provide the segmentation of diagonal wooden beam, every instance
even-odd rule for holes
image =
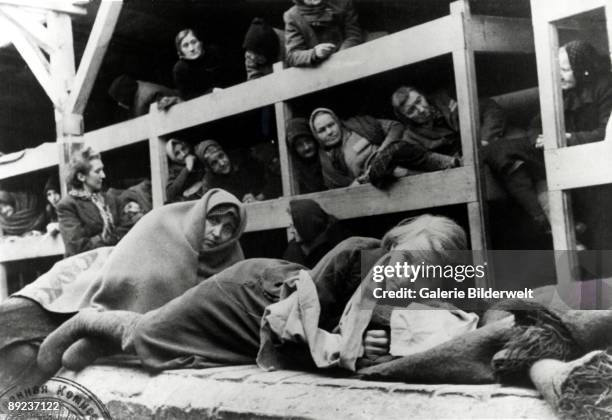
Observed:
[[[37,46],[33,45],[17,26],[0,14],[0,21],[7,30],[10,36],[11,41],[22,57],[56,108],[58,105],[58,96],[53,86],[49,69],[49,63]]]
[[[0,4],[31,8],[41,10],[80,15],[86,15],[87,11],[85,8],[73,5],[69,2],[58,0],[0,0]]]
[[[69,114],[83,114],[87,102],[113,33],[123,4],[122,0],[102,0],[85,49],[78,68],[72,88],[65,107],[65,112]]]
[[[48,40],[50,36],[46,28],[42,24],[19,8],[11,6],[0,6],[0,12],[4,17],[12,22],[16,26],[41,48],[45,50],[45,52],[50,53],[53,51],[53,47],[49,44]]]

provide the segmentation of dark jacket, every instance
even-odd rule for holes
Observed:
[[[131,112],[134,118],[135,117],[147,114],[149,111],[150,105],[167,96],[177,96],[178,92],[165,86],[149,82],[137,80],[138,87],[134,97],[134,101],[131,107]]]
[[[206,46],[202,55],[197,59],[193,60],[179,59],[173,69],[173,76],[175,85],[179,91],[180,95],[183,100],[191,99],[211,92],[214,87],[223,87],[222,76],[222,67],[217,48],[213,46]]]
[[[461,150],[460,128],[457,102],[444,91],[439,91],[427,96],[427,101],[438,109],[439,115],[432,127],[424,127],[413,124],[400,115],[397,116],[406,127],[405,136],[417,142],[430,151],[435,151],[442,154],[453,155]],[[485,144],[494,142],[503,136],[506,129],[506,116],[504,111],[494,100],[487,98],[479,98],[480,120],[480,141]]]
[[[567,143],[570,146],[589,143],[603,140],[605,135],[605,128],[612,111],[612,76],[608,73],[582,86],[564,92],[563,97],[565,125],[566,132],[572,134]],[[540,115],[532,121],[529,132],[532,139],[542,132]]]
[[[295,5],[284,13],[285,29],[286,60],[289,66],[312,66],[321,61],[315,56],[314,46],[321,43],[334,43],[339,50],[348,48],[362,43],[362,34],[358,21],[358,17],[353,7],[352,0],[325,0],[326,10],[320,18],[306,19],[300,11],[304,6],[298,0]]]
[[[62,198],[58,204],[57,209],[60,231],[65,247],[65,255],[66,257],[97,248],[110,245],[114,245],[117,241],[113,240],[106,242],[102,239],[102,233],[104,224],[98,209],[94,203],[87,199],[67,195]],[[118,202],[115,194],[103,194],[107,205],[109,208],[115,222],[118,223],[119,219],[119,215]]]
[[[199,181],[203,181],[205,175],[205,171],[202,165],[197,160],[192,171],[188,171],[185,165],[180,164],[173,162],[169,162],[169,172],[168,181],[166,187],[166,203],[176,202],[186,200],[199,198],[203,196],[203,188],[199,191],[188,197],[183,196],[184,191]]]
[[[230,173],[226,175],[215,174],[208,170],[205,179],[206,189],[216,188],[220,188],[229,192],[236,196],[241,201],[244,196],[249,193],[255,196],[263,192],[266,186],[266,170],[263,164],[259,161],[253,158],[249,159],[244,155],[240,154],[228,154],[232,165],[232,169]]]

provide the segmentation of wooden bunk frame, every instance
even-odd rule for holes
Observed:
[[[317,68],[282,68],[278,62],[272,74],[179,104],[162,114],[152,105],[150,114],[86,133],[80,138],[59,137],[58,145],[67,140],[80,140],[102,152],[146,140],[149,144],[154,207],[163,204],[167,169],[167,163],[162,136],[166,134],[273,104],[275,106],[283,184],[283,198],[246,204],[249,219],[247,232],[288,227],[290,222],[287,210],[289,201],[295,190],[290,159],[285,140],[285,122],[291,113],[286,101],[314,92],[446,54],[452,54],[458,102],[464,165],[459,168],[402,178],[388,190],[382,191],[368,185],[331,190],[300,196],[315,198],[329,211],[342,219],[460,204],[467,205],[472,250],[487,250],[487,243],[484,180],[478,150],[479,113],[474,53],[484,51],[528,53],[534,50],[531,23],[528,19],[508,18],[471,15],[468,0],[461,0],[450,4],[450,14],[434,20],[337,53]],[[30,150],[30,157],[0,169],[0,179],[59,165],[62,172],[61,152],[50,155],[47,150],[50,146],[46,144]],[[1,263],[5,261],[4,245],[0,245],[0,284],[3,276]],[[18,252],[24,259],[40,256],[35,252]],[[57,244],[56,256],[63,252],[63,247]],[[44,255],[54,255],[51,250]]]
[[[556,0],[552,8],[548,0],[531,0],[532,17],[536,50],[544,143],[544,151],[553,238],[553,249],[558,250],[574,250],[576,243],[571,204],[569,193],[569,189],[612,183],[612,168],[609,163],[612,152],[612,139],[578,146],[566,147],[565,128],[563,117],[563,102],[561,89],[558,83],[559,71],[557,52],[559,47],[558,30],[562,20],[579,14],[604,7],[607,26],[608,47],[612,53],[612,2],[608,0]],[[560,286],[568,286],[575,282],[579,273],[576,253],[566,253],[557,259],[557,281]]]

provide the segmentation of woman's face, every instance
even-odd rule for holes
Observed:
[[[49,204],[55,208],[60,200],[61,196],[60,195],[56,190],[50,189],[46,191],[46,198]]]
[[[565,48],[560,48],[558,55],[560,70],[560,84],[562,90],[566,90],[574,88],[576,85],[576,79],[570,62],[569,57]]]
[[[431,108],[425,96],[418,92],[413,90],[411,90],[403,102],[399,104],[398,109],[399,113],[409,120],[417,124],[424,124],[431,120],[432,114]]]
[[[202,44],[190,31],[180,42],[180,50],[182,58],[190,60],[196,59],[200,57],[202,53]]]
[[[212,248],[220,245],[230,240],[234,235],[237,228],[235,220],[232,214],[226,213],[228,214],[216,215],[211,215],[207,217],[205,221],[204,240],[203,242],[204,248]]]
[[[173,146],[173,152],[175,157],[178,162],[184,163],[187,156],[190,152],[189,146],[184,143],[180,141],[176,141]]]
[[[341,140],[341,128],[334,118],[329,113],[319,113],[315,118],[313,122],[315,133],[325,148],[333,147],[339,144]]]
[[[122,212],[123,219],[131,223],[134,223],[144,216],[141,206],[137,202],[133,201],[128,201],[125,205]]]
[[[296,154],[303,159],[308,160],[312,158],[316,155],[317,151],[317,146],[315,141],[313,138],[306,136],[302,136],[295,139],[294,143],[294,147]]]
[[[5,203],[0,203],[0,214],[5,217],[7,218],[12,216],[14,213],[14,208],[12,205]]]
[[[231,163],[228,156],[222,149],[217,149],[206,156],[206,160],[207,164],[211,169],[213,173],[222,175],[226,175],[230,173],[232,168]]]

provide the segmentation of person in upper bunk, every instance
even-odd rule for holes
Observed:
[[[272,27],[262,18],[258,17],[253,19],[247,31],[242,45],[245,51],[244,60],[247,80],[252,80],[266,75],[272,73],[272,66],[275,62],[284,61],[285,55],[285,39],[283,31]]]
[[[0,189],[0,236],[40,235],[41,231],[45,230],[46,222],[46,215],[41,205],[41,201],[37,195],[29,192],[11,192]]]
[[[414,87],[406,86],[400,86],[393,94],[391,100],[394,112],[399,121],[405,125],[405,133],[410,140],[417,142],[428,150],[448,155],[457,155],[461,153],[458,106],[457,101],[453,99],[444,91],[437,91],[430,95],[426,95]],[[487,98],[480,98],[479,102],[480,118],[480,141],[482,145],[490,144],[503,136],[506,129],[506,116],[504,111],[494,100]]]
[[[612,76],[609,70],[609,60],[599,55],[593,46],[587,42],[574,40],[564,45],[559,49],[560,78],[559,82],[563,93],[564,119],[568,146],[590,143],[603,140],[605,136],[605,130],[612,108]],[[540,115],[533,119],[528,131],[528,136],[514,140],[504,140],[491,145],[486,155],[487,162],[495,172],[501,174],[506,181],[510,194],[526,211],[542,230],[550,232],[548,215],[545,210],[546,203],[539,200],[535,185],[545,179],[544,160],[542,150],[543,143]],[[579,232],[579,238],[588,249],[612,249],[612,192],[609,186],[596,186],[572,191],[574,213],[576,222],[586,228],[585,233]]]
[[[112,83],[108,91],[109,96],[115,100],[119,106],[129,111],[131,117],[137,117],[148,113],[151,104],[157,103],[160,110],[165,111],[175,104],[181,102],[177,91],[158,84],[134,79],[127,75],[119,75]]]
[[[326,213],[316,201],[309,199],[297,199],[289,202],[289,211],[292,221],[291,230],[293,237],[290,241],[283,255],[282,259],[300,264],[311,269],[320,261],[322,257],[339,243],[351,236],[351,232],[347,229],[332,215]]]
[[[204,193],[204,179],[205,173],[204,166],[196,157],[192,150],[192,146],[181,139],[171,138],[166,144],[166,153],[169,160],[168,177],[166,188],[166,203],[196,199],[201,197]]]
[[[300,194],[321,191],[326,189],[323,179],[321,164],[319,157],[319,148],[318,143],[311,131],[307,118],[296,117],[291,119],[287,123],[287,142],[293,156],[294,171],[294,175],[297,179]]]
[[[66,257],[103,246],[115,245],[119,239],[116,229],[116,225],[119,221],[118,202],[115,194],[107,194],[102,191],[103,182],[106,177],[100,154],[88,147],[77,152],[71,159],[67,180],[69,187],[68,194],[59,201],[57,208],[60,232],[65,246],[65,253]]]
[[[458,158],[429,151],[419,144],[404,140],[404,129],[400,123],[393,120],[379,119],[369,116],[357,116],[341,121],[331,109],[317,108],[311,114],[309,124],[314,137],[320,142],[319,154],[324,182],[328,188],[344,187],[354,184],[370,182],[377,187],[384,187],[395,179],[415,171],[433,171],[456,167],[461,163]]]
[[[118,198],[120,213],[119,217],[120,217],[119,229],[124,229],[125,233],[134,226],[136,222],[142,218],[147,213],[152,210],[152,200],[151,181],[147,179],[120,192]]]
[[[180,31],[175,38],[175,45],[179,59],[174,66],[173,71],[173,75],[175,86],[179,90],[180,96],[183,100],[191,99],[211,92],[223,86],[223,71],[220,56],[218,50],[215,46],[209,45],[205,47],[196,32],[191,27]]]
[[[358,15],[354,9],[352,0],[294,0],[295,5],[284,13],[285,31],[286,58],[288,66],[299,67],[315,66],[330,57],[334,52],[352,47],[363,42],[362,33],[358,20]]]
[[[61,198],[60,189],[56,176],[51,176],[47,181],[44,187],[43,193],[46,200],[45,212],[47,225],[46,227],[46,231],[53,236],[59,234],[59,226],[57,212],[57,206]]]
[[[249,158],[243,153],[232,153],[231,158],[225,151],[216,140],[206,140],[197,144],[195,148],[195,153],[199,160],[204,164],[206,171],[204,182],[206,189],[215,188],[221,188],[230,192],[240,198],[244,202],[260,201],[271,197],[265,197],[263,192],[266,188],[266,170],[264,164],[253,158]]]

